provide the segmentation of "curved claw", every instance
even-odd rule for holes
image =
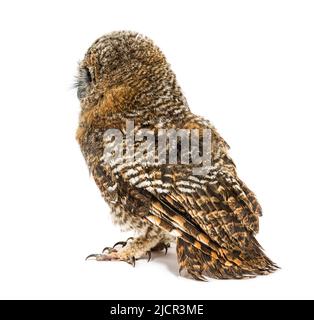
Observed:
[[[106,247],[102,250],[102,254],[106,251],[108,250],[109,252],[111,248],[110,247]]]
[[[102,251],[102,253],[103,255],[105,251],[108,251],[109,254],[113,252],[117,252],[117,250],[113,248],[109,247],[105,247]]]
[[[130,259],[132,260],[126,261],[134,267],[135,267],[136,260],[134,256]]]
[[[165,251],[165,255],[167,255],[168,249],[170,246],[170,245],[165,244],[164,247]]]
[[[149,251],[147,252],[148,258],[147,262],[149,262],[151,259],[151,255],[152,257],[151,251]]]
[[[86,260],[88,260],[92,258],[95,258],[96,261],[108,261],[117,260],[118,258],[119,257],[113,254],[110,255],[110,253],[112,253],[111,251],[108,255],[104,254],[92,254],[87,257]]]
[[[114,248],[119,245],[122,245],[122,247],[125,247],[130,240],[134,240],[134,238],[133,237],[129,237],[126,241],[120,241],[114,244],[113,248]]]
[[[85,261],[90,260],[88,259],[93,258],[97,259],[97,254],[92,254],[88,255],[85,259]]]
[[[116,243],[113,245],[113,249],[114,248],[119,245],[122,245],[122,247],[126,247],[125,246],[127,243],[127,241],[120,241]]]

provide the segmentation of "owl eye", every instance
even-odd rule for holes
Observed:
[[[92,81],[92,76],[88,68],[86,68],[86,67],[82,69],[82,76],[87,84],[90,84]]]
[[[84,97],[88,88],[92,82],[93,78],[91,73],[87,67],[85,67],[80,69],[76,84],[77,90],[77,95],[79,99],[85,98]]]

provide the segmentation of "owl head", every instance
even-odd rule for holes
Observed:
[[[157,83],[161,80],[167,78],[170,71],[169,65],[167,63],[165,57],[158,47],[148,38],[136,32],[118,31],[103,36],[96,40],[87,51],[84,58],[80,63],[78,73],[76,85],[77,89],[77,95],[83,107],[99,104],[104,97],[108,94],[116,91],[124,95],[135,95],[145,91],[149,91],[151,83]]]

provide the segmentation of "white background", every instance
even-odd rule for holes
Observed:
[[[314,298],[313,217],[313,177],[314,40],[314,1],[182,1],[55,1],[19,1],[1,2],[0,9],[0,123],[1,161],[0,178],[0,298],[24,298],[149,299]],[[152,262],[139,261],[135,269],[123,262],[84,262],[85,256],[127,237],[111,224],[108,210],[88,172],[75,138],[79,107],[75,90],[71,89],[78,62],[94,39],[108,32],[123,29],[135,30],[151,37],[163,50],[176,73],[193,111],[210,119],[232,147],[231,153],[238,166],[239,175],[258,195],[264,211],[258,238],[268,254],[283,269],[273,275],[245,281],[211,281],[203,283],[179,277],[174,250],[167,256],[155,254]]]

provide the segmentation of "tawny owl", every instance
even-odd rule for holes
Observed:
[[[90,171],[104,198],[111,208],[114,222],[130,230],[134,230],[137,236],[110,248],[106,247],[102,253],[89,256],[99,261],[120,260],[135,264],[135,260],[151,256],[151,251],[167,249],[172,242],[176,242],[176,248],[179,270],[184,270],[195,279],[204,280],[206,276],[216,278],[242,278],[268,274],[278,267],[266,256],[255,238],[261,213],[261,209],[254,194],[238,177],[234,163],[228,154],[229,147],[210,122],[192,113],[171,69],[165,57],[158,47],[148,38],[137,33],[124,31],[111,33],[96,40],[88,50],[80,65],[77,83],[78,96],[81,106],[79,125],[76,136]],[[192,147],[187,150],[182,148],[182,139],[177,138],[175,146],[167,140],[163,147],[166,154],[176,147],[177,162],[169,160],[169,154],[162,161],[147,161],[148,152],[142,152],[143,144],[152,146],[154,160],[161,150],[156,137],[161,133],[173,129],[176,133],[180,128],[190,132],[189,141],[192,141],[191,132],[196,130],[201,132],[199,137],[200,157],[205,142],[210,142],[210,164],[205,172],[194,170],[201,164],[191,161]],[[120,148],[107,149],[115,144],[116,139],[107,139],[106,134],[112,129],[121,132]],[[137,134],[145,128],[156,135],[154,139],[138,139]],[[131,131],[134,140],[127,141],[125,136],[128,124],[132,123]],[[202,134],[205,129],[210,131],[210,137]],[[133,153],[126,150],[134,144]],[[182,157],[188,155],[188,162],[182,161]]]

